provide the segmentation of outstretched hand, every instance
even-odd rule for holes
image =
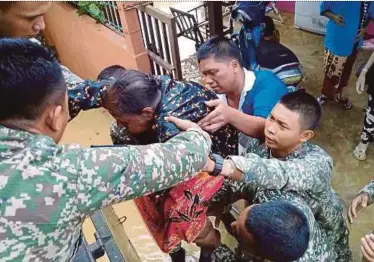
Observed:
[[[361,72],[358,79],[357,78],[356,86],[356,90],[358,94],[362,94],[365,90],[366,74],[366,72],[362,71]]]
[[[374,234],[367,234],[366,236],[361,239],[361,251],[364,259],[363,260],[363,261],[370,262],[374,262]]]
[[[174,123],[178,128],[184,131],[185,131],[190,128],[196,128],[201,129],[199,125],[198,124],[193,122],[189,120],[185,120],[177,118],[177,117],[172,116],[168,116],[164,118],[166,121]]]
[[[211,112],[201,120],[199,121],[199,125],[206,131],[213,133],[227,124],[230,120],[230,110],[231,108],[227,106],[224,102],[218,99],[214,100],[204,102],[209,108],[213,108],[215,109]]]
[[[340,27],[344,26],[345,22],[343,17],[339,15],[335,15],[333,18],[333,20],[337,26],[338,25]]]
[[[353,223],[356,218],[359,211],[367,207],[369,199],[369,197],[367,193],[361,193],[353,199],[349,207],[348,214],[348,218],[350,223]]]

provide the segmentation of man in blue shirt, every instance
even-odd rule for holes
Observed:
[[[218,94],[220,99],[206,102],[208,106],[215,109],[198,123],[208,132],[214,132],[227,124],[231,124],[246,136],[239,135],[239,153],[241,153],[241,139],[247,136],[252,137],[259,137],[263,132],[265,121],[276,104],[288,91],[284,83],[273,73],[267,70],[250,71],[242,67],[240,51],[233,41],[223,37],[214,37],[205,42],[199,49],[197,54],[200,70],[203,75],[205,84],[212,89]]]
[[[359,49],[362,45],[364,32],[371,18],[374,17],[374,5],[369,1],[350,1],[346,2],[338,1],[326,1],[321,4],[320,10],[322,14],[330,19],[327,25],[326,35],[324,44],[325,48],[324,66],[325,76],[320,97],[318,99],[321,105],[331,100],[334,100],[343,106],[347,110],[351,109],[352,105],[350,101],[342,95],[344,87],[348,85],[349,80],[353,65]]]

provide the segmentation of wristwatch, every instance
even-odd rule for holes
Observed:
[[[215,163],[215,166],[213,171],[210,175],[214,176],[218,176],[222,172],[223,164],[224,159],[220,155],[216,154],[211,154],[210,157]]]

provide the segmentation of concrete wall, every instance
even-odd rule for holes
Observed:
[[[118,64],[128,68],[137,69],[146,72],[150,72],[150,65],[148,55],[143,44],[140,28],[135,10],[123,11],[122,3],[119,9],[124,30],[124,34],[120,35],[103,25],[98,23],[90,17],[85,15],[81,16],[78,15],[75,8],[69,4],[62,2],[53,2],[52,8],[45,17],[46,25],[45,37],[49,44],[56,47],[61,63],[68,67],[72,71],[84,79],[95,79],[99,72],[108,65]]]

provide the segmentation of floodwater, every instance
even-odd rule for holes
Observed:
[[[324,109],[324,115],[315,142],[325,148],[334,159],[334,169],[333,186],[340,195],[346,207],[357,192],[373,178],[374,156],[374,151],[372,147],[369,148],[368,160],[364,162],[358,162],[351,155],[358,140],[364,113],[363,109],[367,102],[367,95],[358,95],[355,91],[355,84],[356,78],[352,77],[347,93],[355,107],[349,111],[345,111],[335,105],[327,105]],[[323,64],[323,37],[321,36],[294,29],[293,24],[293,17],[289,15],[283,15],[286,24],[277,26],[281,33],[281,41],[295,52],[300,59],[306,72],[307,78],[306,89],[317,96],[322,85],[323,74],[322,70]],[[102,144],[110,144],[109,131],[109,126],[112,120],[108,113],[104,110],[99,109],[82,113],[69,124],[62,143],[78,143],[83,145]],[[118,204],[114,207],[119,217],[125,215],[128,219],[123,225],[125,230],[138,253],[142,261],[154,262],[169,261],[168,255],[164,254],[160,251],[147,231],[132,201]],[[373,230],[374,224],[373,218],[374,212],[374,206],[362,212],[354,225],[350,226],[350,244],[354,254],[354,261],[361,261],[359,244],[361,236]],[[198,249],[193,245],[185,245],[188,251],[188,261],[198,261]],[[92,225],[89,221],[85,224],[84,231],[89,241],[93,241]],[[364,62],[369,56],[369,52],[362,52],[357,59],[357,64]],[[185,57],[189,53],[194,54],[194,45],[188,48],[184,46],[181,50],[186,51]],[[224,241],[232,246],[233,240],[223,234]],[[166,10],[170,3],[160,3]],[[108,261],[104,257],[101,261]]]

